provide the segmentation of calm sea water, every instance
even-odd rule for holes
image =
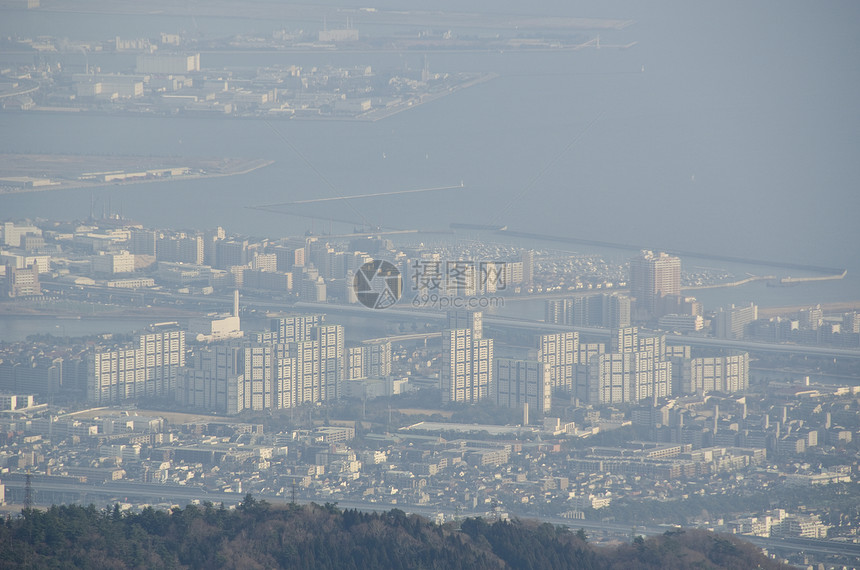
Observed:
[[[277,161],[272,166],[241,177],[0,196],[0,219],[34,217],[87,218],[92,203],[155,227],[206,228],[221,225],[231,232],[277,237],[313,231],[344,231],[360,225],[435,230],[456,222],[508,225],[513,229],[693,251],[848,268],[849,279],[777,290],[755,285],[697,295],[717,305],[753,301],[773,305],[860,299],[859,196],[855,189],[860,172],[860,115],[854,94],[860,84],[860,37],[854,32],[860,9],[854,2],[834,2],[828,10],[796,1],[755,3],[729,2],[702,8],[675,1],[645,8],[633,3],[567,4],[548,2],[537,7],[506,3],[495,9],[556,15],[632,18],[636,23],[622,32],[600,34],[602,44],[638,42],[633,48],[547,52],[430,53],[431,71],[494,71],[499,78],[375,123],[158,118],[0,113],[0,152],[261,157]],[[6,12],[0,20],[0,34],[61,35],[75,39],[148,36],[198,27],[199,34],[222,35],[229,31],[267,33],[284,23],[208,18],[175,21],[159,16],[133,18]],[[421,68],[424,53],[358,54],[334,53],[323,55],[266,55],[204,54],[201,64],[210,69],[274,64],[369,64],[378,69]],[[289,213],[320,217],[316,219],[247,208],[295,200],[454,185],[463,189],[339,202],[323,209],[292,208]],[[103,66],[130,66],[130,60],[94,59]],[[488,7],[474,1],[451,8],[477,11]],[[81,54],[70,54],[68,64],[80,65]]]

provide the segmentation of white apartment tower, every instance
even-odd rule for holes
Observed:
[[[482,339],[481,312],[451,311],[449,315],[449,323],[457,325],[472,325],[468,328],[450,328],[442,331],[442,356],[441,387],[444,401],[473,403],[489,398],[493,389],[493,339]]]
[[[680,258],[661,252],[657,254],[647,250],[643,250],[640,255],[630,260],[630,270],[629,281],[631,294],[636,300],[639,310],[650,318],[661,316],[662,305],[661,301],[664,297],[680,295]]]
[[[176,387],[176,380],[180,367],[185,366],[185,332],[174,327],[160,328],[137,336],[135,348],[120,348],[111,350],[97,348],[88,356],[87,401],[96,404],[109,404],[144,397],[161,397],[173,394]]]

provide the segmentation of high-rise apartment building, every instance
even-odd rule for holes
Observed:
[[[481,312],[472,313],[453,311],[449,314],[449,323],[467,328],[445,329],[442,333],[442,358],[441,387],[444,401],[474,403],[490,397],[493,389],[493,340],[482,338]]]
[[[251,335],[251,342],[233,341],[208,346],[200,351],[182,372],[177,393],[177,401],[182,405],[232,414],[247,410],[284,409],[307,403],[316,403],[341,397],[346,392],[344,386],[346,370],[343,327],[339,325],[322,325],[322,315],[307,315],[272,320],[273,331]],[[369,357],[370,362],[377,362],[377,371],[385,367],[377,350],[377,358]],[[390,372],[390,342],[388,348],[388,364]],[[370,345],[369,352],[374,353],[375,345]]]
[[[248,262],[248,240],[220,240],[215,243],[215,266],[221,269],[228,269],[235,266],[245,266]]]
[[[345,367],[344,336],[343,327],[339,325],[322,325],[312,329],[310,339],[289,344],[289,354],[296,359],[295,383],[296,387],[296,404],[313,403],[340,398],[344,395]]]
[[[571,392],[573,388],[574,368],[577,363],[577,357],[579,345],[578,333],[573,332],[558,333],[541,335],[538,340],[537,360],[542,363],[548,371],[552,388],[558,390]]]
[[[640,351],[616,352],[595,356],[588,364],[586,387],[585,393],[587,402],[596,405],[607,404],[634,403],[653,400],[671,395],[671,362],[656,358],[651,351]]]
[[[185,332],[173,327],[159,327],[137,337],[135,347],[109,350],[97,348],[88,355],[88,369],[86,390],[88,402],[99,404],[109,404],[144,397],[165,397],[174,393],[176,386],[176,380],[180,367],[185,366]]]
[[[741,392],[747,389],[749,384],[749,353],[743,352],[734,355],[691,358],[690,364],[690,376],[681,378],[681,388],[683,392],[688,393],[702,394],[714,391],[728,393]]]
[[[541,413],[548,413],[551,407],[552,385],[549,368],[541,362],[534,360],[523,360],[507,358],[497,358],[495,362],[494,370],[495,382],[495,400],[497,405],[521,410],[524,404],[528,404],[529,409]]]
[[[603,293],[591,295],[574,297],[566,299],[553,299],[545,301],[545,322],[553,324],[561,324],[588,327],[593,326],[615,328],[629,327],[631,322],[631,302],[630,297],[616,293],[608,294]]]
[[[297,315],[286,317],[272,319],[270,322],[270,329],[273,335],[268,341],[282,343],[300,342],[310,339],[314,328],[320,326],[324,323],[325,314],[312,314],[310,315]]]
[[[594,405],[651,401],[673,395],[672,363],[667,357],[665,335],[640,333],[638,327],[627,327],[614,330],[607,350],[600,344],[579,346],[579,362],[575,369],[574,394],[580,401]]]
[[[347,375],[347,380],[352,380],[368,378],[382,378],[391,374],[391,341],[384,341],[360,345],[348,348]]]
[[[156,246],[157,232],[154,230],[149,230],[138,228],[134,228],[130,230],[129,247],[130,252],[135,255],[156,255]]]
[[[629,282],[631,294],[636,300],[638,310],[648,318],[661,317],[661,300],[665,297],[680,295],[680,259],[662,252],[655,255],[652,251],[643,250],[640,255],[630,260],[630,267]]]
[[[715,320],[715,337],[726,339],[742,339],[745,333],[746,327],[758,318],[757,307],[753,302],[746,306],[737,307],[733,304],[726,308],[722,308],[716,313]]]
[[[201,348],[180,372],[177,379],[176,402],[185,407],[236,415],[244,409],[244,374],[239,371],[238,353],[240,348],[234,345],[218,344]]]
[[[451,310],[447,312],[447,329],[471,329],[475,338],[482,338],[483,334],[483,315],[481,311],[459,310]]]
[[[522,282],[526,284],[532,283],[534,279],[535,255],[534,250],[524,250],[521,257],[522,265]]]

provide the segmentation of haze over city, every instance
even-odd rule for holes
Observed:
[[[235,507],[247,496],[279,504],[336,503],[361,510],[403,509],[457,529],[466,515],[493,521],[534,519],[586,530],[592,546],[663,534],[661,525],[737,535],[763,549],[774,563],[844,565],[859,556],[857,503],[860,372],[860,201],[858,197],[860,8],[853,2],[787,2],[643,5],[632,2],[485,2],[373,5],[345,0],[324,3],[0,0],[0,424],[0,504],[15,517],[56,504],[120,505],[127,514],[209,501]],[[20,555],[51,557],[50,549],[34,545]]]

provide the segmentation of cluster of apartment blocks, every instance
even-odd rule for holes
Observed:
[[[580,342],[578,331],[537,335],[533,347],[495,346],[493,339],[484,339],[481,312],[453,311],[448,314],[448,325],[442,335],[442,353],[441,388],[445,401],[473,403],[482,400],[491,400],[502,406],[520,408],[526,407],[543,414],[551,410],[553,393],[567,393],[580,403],[596,405],[649,402],[674,395],[713,392],[741,392],[749,386],[749,355],[745,351],[728,355],[692,357],[690,346],[667,346],[664,334],[644,334],[636,327],[615,328],[609,344]]]
[[[145,397],[173,398],[183,407],[236,415],[244,410],[281,409],[341,398],[349,393],[348,381],[370,378],[388,378],[391,373],[391,342],[373,342],[345,348],[343,326],[324,324],[324,315],[308,315],[272,319],[270,331],[252,333],[246,338],[229,339],[202,345],[187,356],[184,331],[172,324],[152,327],[150,331],[137,337],[135,346],[127,348],[96,348],[88,355],[87,400],[93,404],[102,405]]]

